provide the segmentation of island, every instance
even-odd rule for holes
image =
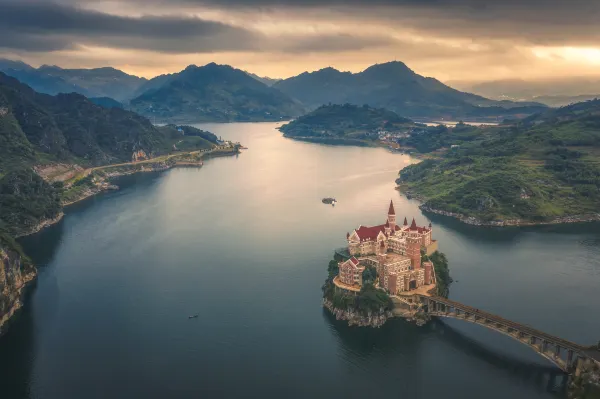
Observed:
[[[384,224],[369,227],[361,226],[346,235],[348,247],[337,250],[335,258],[328,265],[328,276],[323,287],[323,306],[333,313],[337,319],[346,320],[352,325],[380,327],[388,319],[395,316],[415,320],[420,324],[426,321],[427,317],[422,310],[422,304],[415,300],[415,295],[447,297],[449,284],[453,281],[449,275],[447,258],[438,251],[438,242],[432,238],[432,226],[418,226],[413,218],[410,224],[405,216],[403,224],[397,224],[394,203],[390,201],[387,218]]]
[[[366,146],[383,145],[391,137],[399,138],[408,135],[414,129],[428,128],[424,125],[419,125],[408,119],[402,117],[391,111],[381,108],[374,108],[367,105],[359,106],[349,104],[339,105],[332,104],[321,106],[315,110],[296,119],[280,127],[279,130],[287,137],[305,141],[329,144]]]
[[[420,163],[408,166],[399,172],[398,187],[402,192],[423,202],[421,210],[454,217],[469,224],[503,226],[583,222],[600,220],[600,165],[597,160],[600,149],[600,99],[576,104],[497,126],[475,127],[460,123],[453,128],[440,128],[439,133],[429,131],[399,140],[399,145],[412,147],[429,158]]]

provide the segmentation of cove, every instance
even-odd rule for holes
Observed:
[[[67,209],[63,221],[22,242],[41,270],[24,309],[0,342],[0,390],[6,398],[51,398],[278,397],[301,398],[329,397],[562,398],[559,370],[520,344],[475,325],[449,320],[418,327],[401,320],[392,320],[379,329],[352,328],[332,318],[321,306],[321,288],[333,250],[344,245],[346,232],[362,224],[382,223],[392,198],[399,218],[414,216],[419,224],[433,223],[433,235],[448,258],[454,283],[450,289],[450,298],[583,344],[592,344],[600,340],[600,320],[595,316],[600,298],[600,225],[596,224],[495,229],[464,225],[452,219],[420,213],[417,201],[407,200],[394,189],[398,170],[413,161],[407,156],[375,148],[338,147],[299,142],[281,137],[276,124],[198,125],[250,148],[238,156],[206,160],[203,169],[178,169],[156,174],[130,176],[118,183],[123,189],[95,197]],[[322,204],[320,199],[331,196],[339,200],[335,207]]]

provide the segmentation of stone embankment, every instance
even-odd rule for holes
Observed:
[[[377,328],[382,326],[390,318],[394,317],[393,312],[381,310],[379,313],[370,313],[366,316],[352,309],[346,309],[346,310],[335,308],[332,302],[325,299],[323,299],[323,306],[329,310],[336,318],[338,320],[346,320],[349,326],[357,326],[364,327],[368,326]]]
[[[22,259],[18,253],[8,248],[0,242],[0,336],[5,329],[4,327],[9,320],[22,306],[22,299],[26,286],[35,279],[37,272],[35,267]]]
[[[475,217],[436,209],[421,204],[420,209],[426,212],[452,217],[457,219],[464,223],[479,226],[495,226],[499,227],[512,226],[525,226],[548,225],[600,221],[600,214],[574,215],[557,218],[547,221],[531,221],[519,219],[513,219],[489,221],[484,221]]]

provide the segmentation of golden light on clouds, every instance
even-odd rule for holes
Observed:
[[[418,73],[444,80],[469,80],[473,81],[515,78],[532,79],[570,76],[600,76],[600,34],[596,29],[600,3],[593,0],[572,0],[568,6],[545,0],[507,0],[500,2],[489,0],[347,0],[129,0],[113,1],[89,0],[0,0],[0,57],[18,58],[35,66],[46,63],[69,67],[90,67],[111,66],[146,77],[179,71],[190,64],[202,65],[211,62],[227,64],[264,76],[285,77],[330,66],[345,71],[358,72],[373,64],[396,60],[402,61]]]

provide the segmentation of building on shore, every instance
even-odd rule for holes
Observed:
[[[410,226],[406,217],[401,225],[396,224],[396,218],[393,202],[390,202],[387,218],[384,224],[369,227],[361,226],[347,234],[348,251],[351,256],[348,260],[339,263],[339,272],[338,279],[341,284],[358,290],[362,285],[362,273],[368,266],[376,268],[378,277],[377,285],[393,295],[417,289],[421,287],[435,284],[435,275],[432,262],[421,262],[421,249],[430,254],[437,249],[437,241],[432,239],[432,225],[425,227],[417,226],[414,217]]]

